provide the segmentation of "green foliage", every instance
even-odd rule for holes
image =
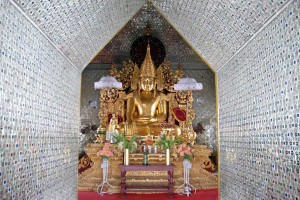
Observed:
[[[120,134],[116,136],[113,137],[116,139],[118,146],[119,149],[130,149],[128,150],[132,153],[137,147],[137,143],[136,140],[138,140],[141,138],[136,135],[131,136],[130,139],[126,138],[125,134],[123,133]]]
[[[97,134],[104,135],[106,135],[106,131],[98,131]]]
[[[184,159],[188,159],[189,160],[193,158],[193,154],[187,154],[189,155],[185,154],[183,157]]]
[[[182,141],[181,140],[181,139],[177,137],[172,137],[174,138],[169,137],[165,134],[163,134],[158,141],[155,142],[155,146],[156,145],[160,146],[162,150],[170,149],[176,144]]]

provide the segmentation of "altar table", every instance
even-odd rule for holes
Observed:
[[[173,198],[173,187],[174,183],[173,178],[174,165],[120,165],[121,171],[121,197],[124,198],[127,192],[137,192],[141,193],[150,192],[152,193],[157,192],[168,192],[170,198]],[[168,175],[168,185],[163,185],[147,186],[139,184],[140,185],[129,185],[131,186],[126,185],[126,172],[128,171],[167,171]]]

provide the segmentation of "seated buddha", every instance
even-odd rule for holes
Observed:
[[[134,91],[128,94],[126,98],[127,102],[126,113],[126,121],[125,125],[126,135],[131,135],[136,134],[141,136],[152,135],[158,135],[161,131],[161,124],[166,121],[167,117],[167,105],[168,97],[163,93],[158,91],[156,86],[157,84],[156,75],[156,68],[150,54],[150,45],[148,44],[147,48],[147,52],[144,60],[138,72],[136,72],[138,69],[137,65],[134,73],[138,74],[133,78],[133,82],[136,81],[137,85]]]

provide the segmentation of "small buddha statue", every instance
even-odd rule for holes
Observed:
[[[132,81],[137,81],[138,85],[136,89],[132,92],[127,95],[126,120],[126,135],[130,135],[137,134],[141,136],[146,136],[149,132],[149,128],[152,135],[157,135],[161,132],[161,124],[166,120],[167,116],[167,103],[168,99],[165,94],[157,90],[156,83],[156,79],[157,75],[156,72],[156,68],[150,54],[150,45],[148,44],[147,48],[147,52],[144,60],[139,71],[139,76],[134,78],[139,79]]]
[[[118,132],[117,128],[119,128],[118,124],[118,120],[115,115],[114,113],[113,113],[107,126],[106,135],[106,140],[109,141],[111,142],[109,143],[114,143],[114,136],[118,134]]]

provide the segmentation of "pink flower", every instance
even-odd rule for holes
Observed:
[[[108,157],[113,156],[114,150],[115,149],[111,149],[111,144],[109,143],[105,143],[103,149],[98,151],[97,154],[97,156]]]
[[[188,159],[192,157],[192,152],[193,152],[192,148],[184,143],[182,143],[182,145],[181,143],[176,151],[179,155],[180,157],[184,157],[185,159],[188,158]]]
[[[182,149],[180,146],[177,150],[177,153],[179,153],[183,150]]]
[[[189,154],[191,153],[190,150],[186,149],[185,151],[184,149],[184,154],[190,155]]]
[[[113,155],[114,154],[110,151],[111,152],[107,152],[107,156],[109,157]]]

